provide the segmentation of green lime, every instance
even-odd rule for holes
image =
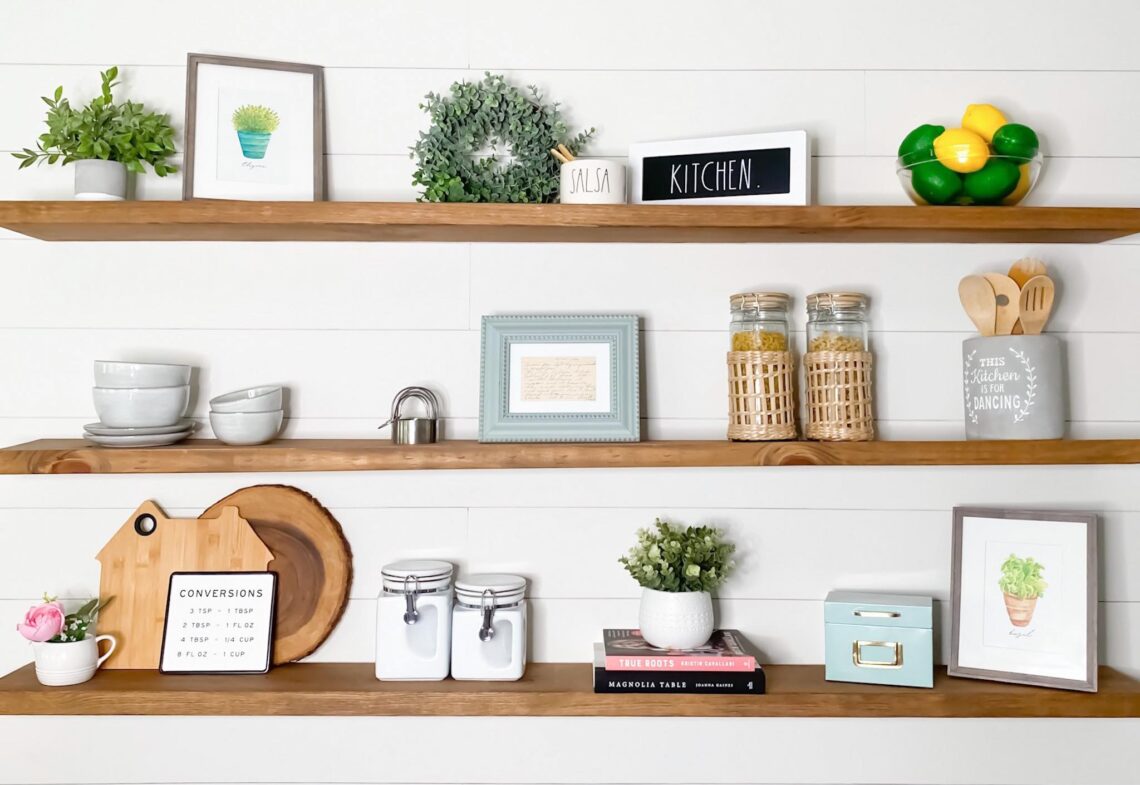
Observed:
[[[910,168],[913,189],[928,203],[934,205],[943,205],[952,201],[962,189],[963,185],[962,177],[937,161],[928,161],[914,166]]]
[[[1035,132],[1027,126],[1015,123],[1009,123],[999,128],[994,134],[992,142],[994,150],[997,155],[1012,157],[1022,162],[1032,159],[1037,153],[1039,149],[1039,140]]]
[[[934,140],[944,132],[945,128],[939,125],[925,124],[917,127],[907,134],[898,149],[898,156],[904,164],[910,164],[926,160],[932,160],[934,156],[933,146]]]
[[[982,169],[966,175],[964,182],[965,195],[978,204],[994,204],[999,202],[1015,190],[1021,175],[1020,167],[1011,160],[991,157]]]

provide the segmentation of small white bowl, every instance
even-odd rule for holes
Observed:
[[[94,366],[95,385],[101,388],[124,389],[175,387],[189,384],[191,375],[191,365],[123,362],[115,361],[95,361]]]
[[[185,414],[190,398],[190,385],[167,387],[121,389],[97,387],[93,388],[93,397],[96,411],[102,424],[117,428],[146,428],[176,425]]]
[[[255,445],[265,443],[275,438],[283,422],[283,409],[269,412],[211,412],[209,416],[214,435],[224,443],[232,445]]]
[[[282,409],[283,394],[281,386],[258,386],[228,393],[216,397],[210,400],[211,411],[223,413],[244,412],[251,412],[255,413],[270,412]]]

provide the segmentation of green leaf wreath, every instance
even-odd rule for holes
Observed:
[[[453,84],[447,96],[430,93],[420,107],[431,117],[431,125],[412,148],[412,157],[418,164],[412,183],[425,189],[419,200],[434,202],[554,202],[559,193],[559,163],[550,154],[549,150],[562,142],[576,155],[594,134],[594,128],[571,137],[557,104],[544,104],[539,90],[531,85],[528,94],[507,83],[503,76],[487,73],[482,81],[475,83],[464,81]],[[477,154],[489,146],[494,154],[488,158]],[[511,156],[509,161],[500,161],[500,148]]]

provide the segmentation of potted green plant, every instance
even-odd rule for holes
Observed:
[[[273,109],[260,105],[243,105],[233,112],[232,123],[237,135],[243,156],[248,159],[259,160],[264,158],[272,134],[279,126],[279,116]]]
[[[1031,622],[1038,599],[1044,596],[1044,591],[1048,585],[1042,577],[1044,566],[1031,557],[1019,558],[1013,553],[1001,565],[1002,574],[999,582],[999,586],[1004,596],[1005,605],[1011,624],[1016,627],[1026,627]]]
[[[659,648],[678,649],[694,648],[707,642],[715,629],[711,593],[724,582],[734,567],[731,557],[736,547],[724,540],[722,531],[708,526],[684,527],[657,519],[653,528],[639,529],[636,545],[619,561],[642,588],[639,617],[640,630],[646,641]]]
[[[84,107],[75,109],[63,95],[62,86],[56,88],[52,97],[41,98],[49,107],[45,121],[48,130],[38,138],[36,149],[27,148],[12,154],[19,160],[21,169],[37,164],[75,163],[75,198],[83,200],[121,200],[127,197],[127,172],[145,173],[145,164],[150,164],[160,177],[178,170],[166,160],[175,153],[174,134],[167,115],[146,111],[144,104],[127,101],[115,104],[112,93],[119,72],[117,66],[99,74],[102,82],[101,92]]]

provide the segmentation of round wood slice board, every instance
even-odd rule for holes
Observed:
[[[261,485],[241,489],[217,502],[198,517],[215,519],[224,507],[236,507],[274,557],[267,568],[278,574],[277,602],[274,633],[273,664],[278,665],[298,660],[314,652],[333,630],[346,607],[352,575],[351,551],[339,524],[319,502],[307,493],[291,486]]]

